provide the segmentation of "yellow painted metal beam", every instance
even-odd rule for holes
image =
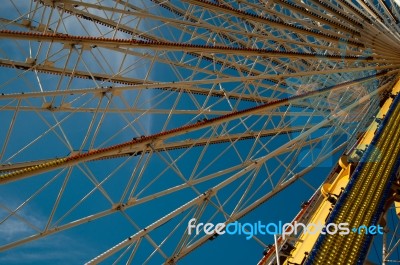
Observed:
[[[388,184],[388,179],[397,160],[400,155],[400,151],[396,146],[400,145],[400,132],[398,129],[400,125],[400,104],[395,109],[377,142],[375,150],[373,150],[373,159],[365,164],[355,184],[347,196],[341,209],[334,220],[336,224],[349,222],[350,228],[364,225],[368,226],[373,223],[372,217],[376,213],[385,188]],[[318,249],[314,251],[317,255],[313,259],[310,264],[355,264],[361,254],[360,252],[366,238],[366,234],[351,233],[347,235],[326,235],[325,239]],[[347,161],[347,157],[342,157],[339,162],[341,169],[333,181],[322,185],[321,192],[326,198],[318,206],[308,223],[316,224],[321,223],[325,224],[332,210],[334,202],[348,184],[353,170],[354,164]],[[383,119],[388,112],[393,102],[393,98],[388,98],[381,108],[376,117],[377,118],[359,140],[357,147],[349,154],[349,161],[356,161],[359,154],[359,150],[363,150],[370,145],[379,126],[379,121]],[[307,233],[300,236],[294,247],[294,249],[284,264],[304,264],[304,262],[315,245],[320,234],[319,233],[313,234]],[[398,94],[400,91],[400,81],[398,81],[392,90],[392,94]]]

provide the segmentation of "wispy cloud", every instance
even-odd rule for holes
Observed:
[[[0,235],[1,241],[5,240],[6,241],[10,241],[22,234],[26,234],[32,230],[25,224],[17,220],[12,219],[7,221],[0,225]]]
[[[94,257],[96,253],[95,249],[86,243],[64,235],[57,235],[45,239],[33,242],[25,246],[17,248],[17,249],[4,252],[0,256],[0,264],[77,264],[81,264],[88,261],[88,257]]]
[[[74,230],[63,232],[32,241],[17,247],[0,253],[0,264],[82,264],[98,254],[94,245],[92,244],[82,236],[78,238],[74,236]],[[47,217],[39,212],[36,206],[30,205],[17,212],[20,218],[12,216],[3,221],[5,217],[10,213],[4,210],[4,206],[0,211],[0,220],[5,222],[0,223],[0,246],[26,238],[36,233],[34,229],[21,219],[27,220],[33,226],[43,229],[46,223]],[[12,196],[14,201],[19,201],[17,197]],[[0,201],[2,199],[0,195]]]

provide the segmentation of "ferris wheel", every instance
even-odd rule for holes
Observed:
[[[258,261],[270,238],[254,235],[252,240],[206,233],[188,234],[188,222],[195,217],[197,223],[231,223],[241,220],[289,220],[319,187],[341,156],[352,149],[378,112],[381,103],[398,80],[399,69],[400,9],[394,1],[321,1],[315,0],[293,1],[282,0],[244,1],[174,0],[50,0],[26,1],[8,0],[0,11],[0,172],[0,263],[10,263],[28,259],[39,262],[64,260],[69,263],[96,263],[169,264],[208,260],[219,253],[221,259]],[[396,255],[397,244],[392,240],[386,253]],[[394,229],[389,237],[395,240],[398,231]],[[399,220],[391,219],[395,227]]]

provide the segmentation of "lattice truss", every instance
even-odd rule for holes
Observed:
[[[30,245],[70,236],[103,243],[94,250],[78,254],[86,261],[132,262],[136,264],[174,263],[214,237],[203,233],[187,235],[187,223],[192,217],[201,222],[234,222],[266,202],[281,205],[289,201],[274,201],[277,194],[296,184],[309,196],[324,178],[316,173],[324,163],[350,149],[376,113],[382,100],[398,78],[399,7],[391,1],[295,1],[277,0],[269,1],[143,0],[139,1],[109,0],[76,1],[72,0],[16,1],[4,2],[0,12],[0,108],[1,112],[0,147],[0,250],[7,254]],[[265,240],[255,238],[262,248]]]

